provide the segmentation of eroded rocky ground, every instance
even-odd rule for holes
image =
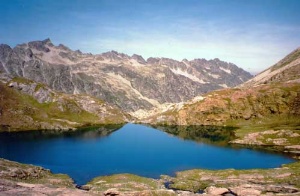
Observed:
[[[291,154],[294,158],[299,159],[300,159],[300,147],[299,143],[300,139],[300,135],[298,130],[267,130],[265,131],[255,132],[244,135],[244,137],[231,141],[231,143],[247,145],[258,146],[271,146],[286,153]]]
[[[161,179],[156,179],[146,178],[130,174],[120,174],[108,176],[97,177],[87,184],[77,188],[69,176],[62,174],[53,174],[48,170],[37,166],[22,164],[10,161],[4,159],[0,159],[0,195],[81,195],[118,195],[137,196],[142,195],[146,196],[159,195],[180,195],[184,196],[197,195],[224,195],[231,196],[238,195],[242,196],[259,195],[300,195],[300,162],[284,165],[280,168],[260,170],[257,169],[253,170],[219,170],[215,171],[209,170],[191,170],[178,172],[175,177],[165,176],[161,176]]]
[[[4,159],[0,159],[0,195],[9,195],[13,196],[18,195],[75,195],[94,195],[91,193],[89,193],[82,190],[76,189],[72,179],[66,175],[62,174],[52,174],[49,170],[39,167],[30,165],[22,164],[15,162],[9,161]]]
[[[300,195],[299,191],[300,183],[300,162],[284,165],[280,168],[270,169],[237,170],[229,169],[231,170],[219,170],[215,171],[209,170],[192,170],[180,172],[177,173],[176,177],[171,177],[165,176],[164,179],[170,183],[170,188],[192,191],[194,192],[203,191],[208,194],[215,195],[242,195],[246,196],[253,195]]]

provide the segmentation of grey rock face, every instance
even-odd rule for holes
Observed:
[[[49,40],[46,40],[42,41],[37,41],[29,42],[28,44],[30,48],[33,48],[40,51],[45,52],[50,52],[50,49],[49,48],[45,46],[48,41]]]
[[[59,43],[58,48],[66,51],[71,51],[68,47],[62,44],[60,44]]]
[[[0,64],[0,72],[5,72],[6,71],[3,64],[2,63],[1,61]]]
[[[15,81],[11,81],[8,85],[10,87],[18,90],[33,97],[35,99],[40,103],[48,103],[53,101],[53,93],[50,89],[43,86],[38,86],[38,84],[34,82],[26,83],[20,83]]]
[[[112,51],[97,55],[87,54],[77,51],[73,51],[63,45],[55,46],[51,43],[50,38],[43,41],[35,41],[25,44],[19,45],[12,49],[8,45],[0,44],[0,71],[8,74],[14,77],[19,76],[27,78],[47,85],[54,90],[71,94],[88,94],[99,98],[109,103],[116,105],[126,111],[135,111],[141,109],[149,109],[160,104],[168,102],[172,103],[186,101],[189,99],[207,92],[225,87],[232,87],[242,83],[252,77],[249,73],[239,68],[234,64],[221,61],[219,59],[209,60],[201,59],[177,61],[172,59],[164,58],[148,58],[146,62],[143,57],[135,54],[131,57],[125,54]]]
[[[159,58],[155,58],[151,57],[147,59],[147,63],[150,64],[159,64],[157,63],[161,60]]]
[[[112,61],[115,60],[129,59],[130,57],[128,55],[121,53],[117,53],[119,52],[113,50],[109,52],[107,52],[102,54],[103,57]]]
[[[133,54],[131,58],[137,61],[138,63],[145,64],[147,63],[143,57],[139,55],[135,54]]]
[[[5,44],[0,44],[0,71],[3,72],[9,73],[9,69],[6,68],[5,63],[8,61],[10,54],[12,51],[11,47]]]

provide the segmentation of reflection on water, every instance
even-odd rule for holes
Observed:
[[[151,127],[165,132],[176,136],[186,140],[192,140],[198,142],[208,143],[216,145],[228,145],[229,141],[234,139],[235,138],[234,131],[236,128],[232,127],[212,126],[198,126],[194,125],[186,126],[179,125],[181,126],[173,125],[162,125],[164,126],[156,125],[151,125]]]
[[[47,130],[29,131],[7,132],[0,132],[0,142],[3,143],[7,141],[11,142],[13,140],[20,140],[24,141],[37,140],[45,140],[53,138],[69,138],[67,137],[73,138],[90,139],[108,136],[110,134],[124,126],[124,124],[115,124],[111,125],[105,125],[97,127],[90,127],[82,128],[75,130]]]
[[[242,148],[232,148],[232,146],[226,146],[227,141],[233,136],[233,132],[232,128],[197,126],[158,126],[154,128],[147,126],[132,124],[126,124],[125,126],[119,125],[101,126],[103,127],[82,129],[75,131],[38,131],[26,132],[0,133],[0,157],[15,161],[37,165],[50,169],[53,173],[64,173],[69,175],[79,184],[84,184],[96,176],[116,174],[119,173],[130,173],[147,177],[158,178],[162,174],[173,175],[177,171],[197,168],[212,169],[225,169],[230,168],[241,169],[278,167],[282,164],[292,162],[293,160],[285,156]]]

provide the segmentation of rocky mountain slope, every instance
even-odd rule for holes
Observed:
[[[201,97],[185,103],[169,105],[169,107],[163,111],[157,110],[153,113],[151,117],[145,118],[144,122],[150,123],[167,124],[192,125],[209,125],[213,124],[218,125],[230,124],[232,121],[274,118],[282,119],[287,118],[300,119],[300,50],[297,49],[275,65],[266,70],[249,81],[241,85],[237,88],[230,88],[211,92]]]
[[[261,119],[272,116],[280,118],[280,116],[300,116],[300,85],[296,83],[285,83],[287,84],[267,85],[243,89],[226,89],[209,93],[204,96],[201,101],[194,101],[185,103],[180,105],[174,104],[167,108],[167,110],[156,110],[152,116],[145,118],[141,121],[152,124],[166,124],[189,125],[222,125],[231,123],[231,121]]]
[[[0,131],[24,130],[47,129],[71,129],[86,126],[91,126],[97,124],[118,124],[127,122],[131,117],[123,112],[119,109],[96,98],[88,95],[76,95],[61,93],[55,91],[42,84],[23,78],[17,77],[13,78],[6,74],[0,73]]]
[[[43,41],[35,41],[19,45],[14,48],[4,44],[0,45],[0,72],[6,73],[14,77],[23,77],[47,85],[52,89],[61,92],[69,94],[87,94],[98,98],[116,106],[127,112],[132,112],[141,109],[147,110],[153,107],[165,103],[173,103],[185,101],[212,90],[239,85],[252,77],[249,73],[239,68],[235,64],[224,62],[218,59],[211,60],[197,59],[191,61],[185,60],[180,61],[164,58],[149,58],[145,60],[140,56],[135,54],[131,56],[113,51],[97,55],[85,54],[78,50],[73,51],[61,44],[57,46],[53,45],[49,38]]]
[[[241,87],[249,87],[257,85],[266,84],[276,83],[281,82],[299,82],[300,74],[300,48],[298,48],[292,52],[276,64],[273,66],[264,71],[252,79],[242,84]]]

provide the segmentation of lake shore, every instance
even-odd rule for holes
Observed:
[[[233,169],[219,170],[210,170],[196,169],[177,172],[175,176],[162,175],[159,179],[147,178],[131,174],[118,174],[107,176],[96,177],[86,184],[78,187],[68,175],[62,174],[53,174],[48,170],[41,167],[15,162],[4,159],[0,159],[0,195],[22,195],[27,194],[38,195],[42,194],[49,195],[200,195],[204,193],[207,195],[242,195],[246,196],[253,195],[300,195],[300,161],[283,165],[281,167],[270,169],[260,169],[238,170]],[[248,146],[251,148],[258,148],[281,152],[299,159],[297,155],[298,149],[294,149],[297,145],[299,134],[295,131],[270,131],[260,131],[254,132],[241,129],[236,131],[238,138],[229,142]],[[286,139],[279,139],[284,137]]]
[[[199,169],[177,172],[176,177],[163,176],[159,179],[146,178],[130,174],[119,174],[108,176],[102,176],[95,178],[87,184],[77,188],[73,181],[69,176],[62,174],[52,174],[49,170],[39,167],[31,165],[18,163],[0,158],[1,167],[0,178],[0,195],[38,195],[42,194],[49,195],[200,195],[200,193],[206,193],[206,195],[243,195],[247,196],[252,195],[300,195],[300,162],[283,165],[281,168],[267,169],[237,170],[230,169],[228,170],[199,170]]]

